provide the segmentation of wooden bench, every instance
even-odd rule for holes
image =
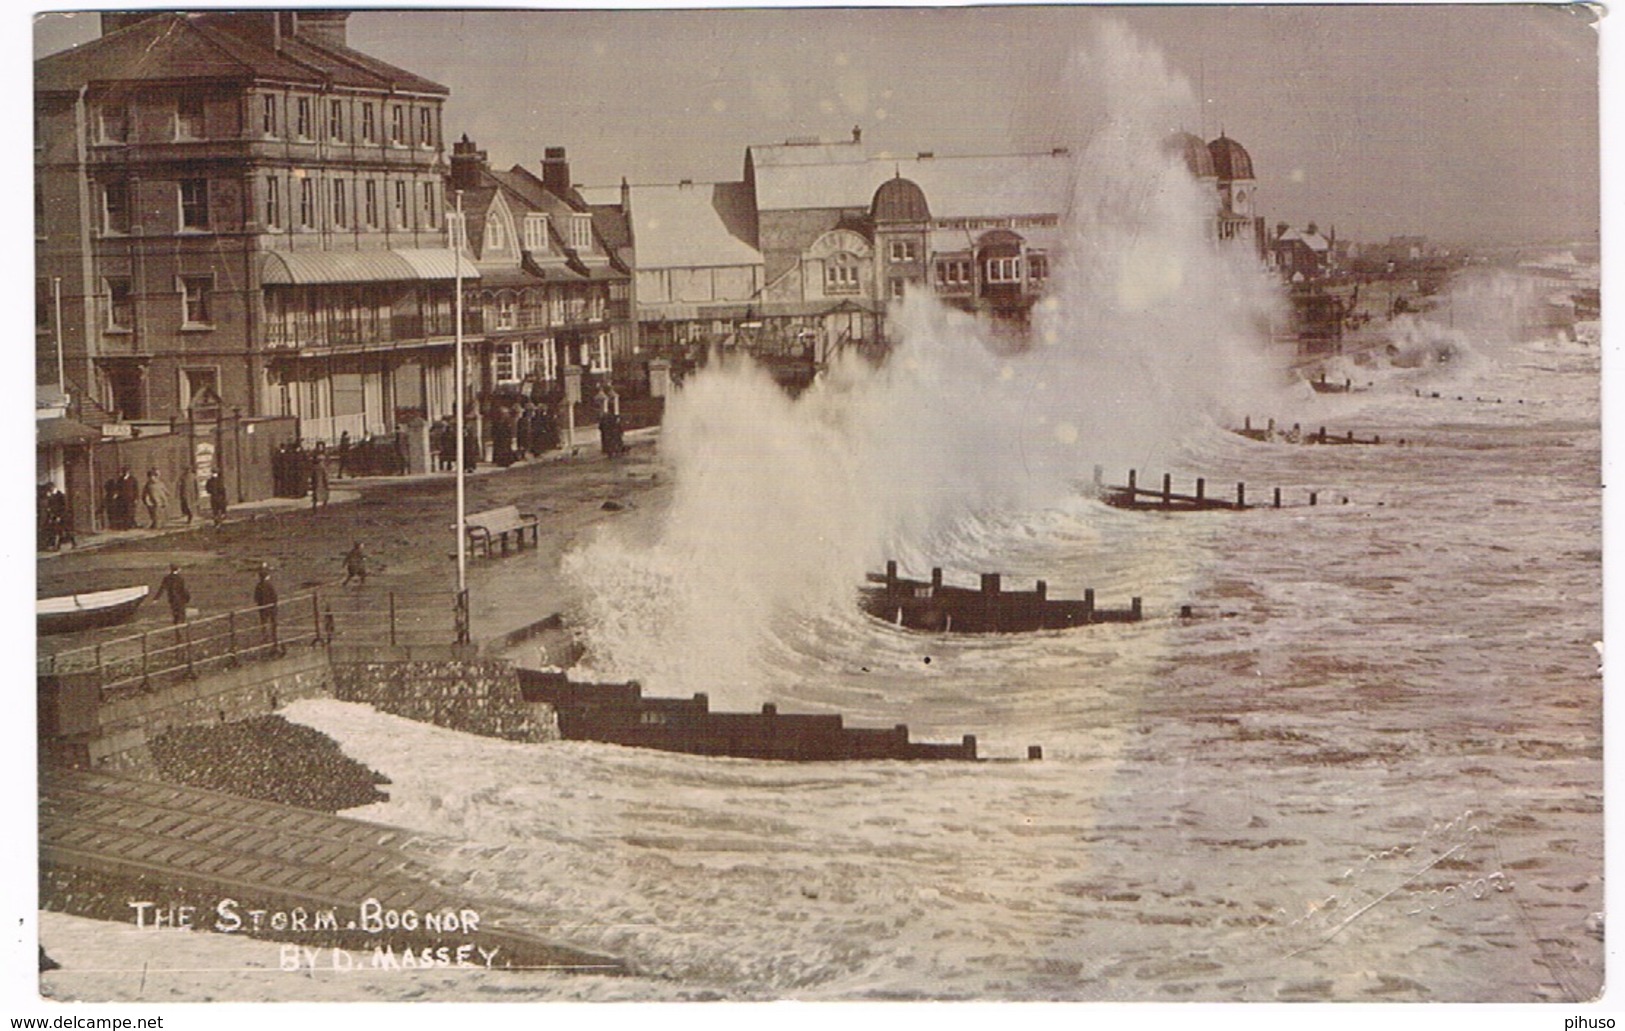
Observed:
[[[537,515],[518,512],[517,506],[510,505],[466,516],[466,531],[471,545],[481,546],[486,557],[490,557],[493,538],[499,542],[503,554],[507,553],[510,535],[514,538],[516,548],[522,548],[525,534],[529,531],[533,545],[539,545],[539,527]]]

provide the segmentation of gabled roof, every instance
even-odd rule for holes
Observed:
[[[764,258],[744,237],[749,222],[748,195],[742,183],[631,186],[631,215],[637,267],[643,269],[670,267],[761,265]]]
[[[750,148],[759,211],[806,209],[869,209],[878,187],[899,175],[920,186],[933,218],[1062,213],[1068,207],[1075,165],[1066,151],[1021,154],[900,158],[880,157],[852,160],[853,144],[812,147]],[[808,152],[841,148],[840,159],[829,163],[781,160],[781,151]],[[762,162],[760,150],[774,151],[773,161]]]
[[[239,82],[270,81],[448,95],[448,88],[341,45],[301,36],[284,36],[279,50],[254,32],[265,14],[217,13],[162,13],[142,20],[70,50],[35,61],[35,87],[42,92],[73,90],[88,83],[149,82],[203,79]]]

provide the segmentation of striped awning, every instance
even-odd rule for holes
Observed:
[[[297,285],[435,280],[453,280],[457,274],[457,259],[450,249],[405,248],[388,250],[354,251],[271,252],[264,255],[261,268],[261,285]],[[462,276],[466,279],[481,278],[472,260],[465,251],[462,257]]]

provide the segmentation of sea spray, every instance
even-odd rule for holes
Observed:
[[[563,569],[582,590],[592,673],[635,678],[661,693],[709,692],[714,705],[752,705],[773,691],[761,647],[801,615],[849,605],[865,572],[893,556],[914,570],[947,562],[939,545],[974,538],[1003,513],[1053,506],[1072,498],[1094,465],[1146,464],[1172,453],[1181,436],[1213,427],[1279,381],[1260,355],[1273,296],[1250,248],[1221,246],[1212,238],[1216,196],[1163,147],[1177,108],[1189,106],[1189,87],[1171,77],[1156,55],[1114,30],[1075,64],[1078,96],[1109,102],[1103,124],[1080,113],[1077,173],[1055,274],[1026,340],[1013,348],[1007,336],[914,290],[888,313],[892,351],[878,367],[854,356],[837,360],[812,388],[793,401],[748,362],[716,362],[688,380],[668,404],[661,446],[676,480],[671,505],[654,544],[640,546],[606,535],[566,555]]]

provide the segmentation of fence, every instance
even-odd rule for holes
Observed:
[[[344,647],[369,648],[462,644],[469,642],[467,594],[333,588],[287,598],[268,608],[250,607],[38,657],[37,676],[92,675],[104,699],[131,692],[152,690],[214,671],[281,656],[293,648],[339,645]]]

